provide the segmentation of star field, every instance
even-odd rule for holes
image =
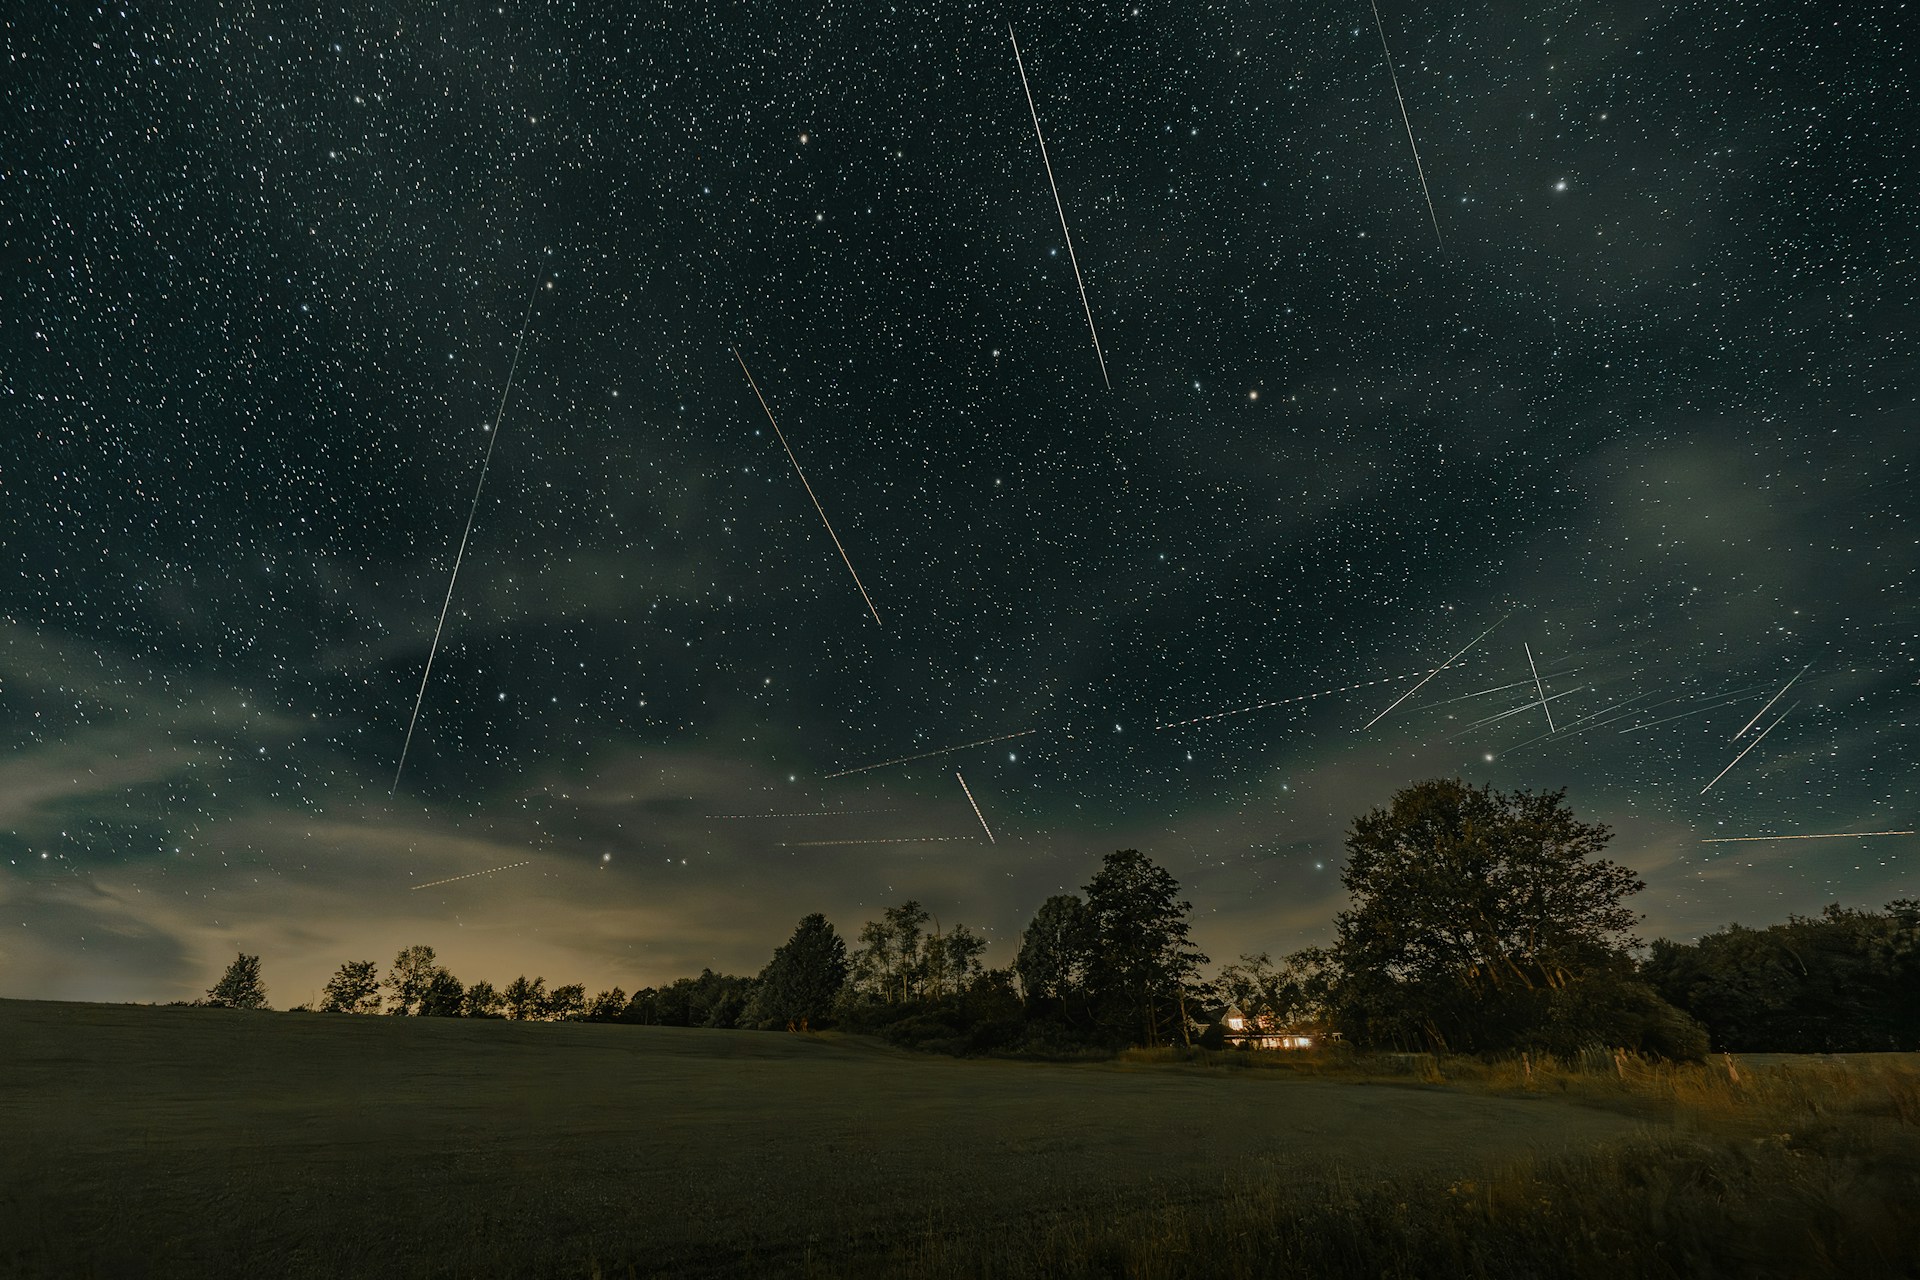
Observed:
[[[800,914],[822,909],[845,931],[908,895],[983,930],[1000,965],[1037,905],[1117,847],[1140,847],[1181,879],[1213,956],[1320,941],[1335,910],[1345,824],[1425,776],[1568,790],[1574,811],[1618,828],[1610,854],[1642,873],[1649,937],[1920,894],[1913,840],[1702,844],[1714,837],[1914,827],[1920,715],[1910,48],[1893,9],[1581,4],[1537,14],[1383,0],[1380,13],[1442,234],[1437,244],[1371,12],[1258,6],[524,5],[280,6],[230,1],[182,15],[52,3],[6,21],[0,97],[0,404],[12,446],[0,460],[0,994],[145,999],[196,993],[236,947],[261,954],[278,1004],[298,1001],[342,960],[428,942],[466,979],[532,974],[632,987],[700,969],[755,970]],[[497,411],[500,429],[400,786],[388,792]],[[1008,38],[1013,23],[1113,387],[1105,389]],[[737,348],[845,549],[843,563],[733,355]],[[1802,667],[1762,744],[1735,732]],[[1377,713],[1503,615],[1507,620],[1376,724]],[[530,291],[524,351],[499,411]]]

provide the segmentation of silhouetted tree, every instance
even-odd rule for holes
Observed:
[[[589,1001],[586,1012],[586,1020],[596,1022],[611,1022],[619,1020],[628,1003],[626,993],[617,986],[598,993]]]
[[[381,1004],[380,983],[377,963],[370,960],[359,962],[344,962],[329,981],[324,991],[320,1006],[320,1011],[356,1014],[377,1014]]]
[[[821,913],[804,916],[787,942],[778,948],[759,977],[746,1020],[757,1025],[807,1030],[828,1020],[849,971],[845,943]]]
[[[919,902],[912,900],[884,910],[881,920],[867,923],[860,932],[860,945],[851,958],[849,979],[853,994],[869,1002],[881,1004],[905,1004],[918,998],[925,973],[923,948],[924,928],[932,917]]]
[[[1644,886],[1629,869],[1597,857],[1612,834],[1605,826],[1578,822],[1563,802],[1565,791],[1501,793],[1455,780],[1432,780],[1397,792],[1389,806],[1355,819],[1346,841],[1349,858],[1341,876],[1353,905],[1336,916],[1337,1019],[1348,1036],[1363,1044],[1397,1043],[1460,1051],[1516,1047],[1552,1025],[1556,1003],[1571,1008],[1583,999],[1569,990],[1577,981],[1617,982],[1615,961],[1636,943],[1629,933],[1637,918],[1623,901]]]
[[[464,1010],[464,987],[455,976],[445,968],[436,966],[428,976],[420,995],[418,1015],[434,1017],[460,1017]]]
[[[1024,933],[1013,967],[1027,1001],[1060,1002],[1083,989],[1091,957],[1092,941],[1085,903],[1075,894],[1052,895],[1043,903]]]
[[[1818,918],[1798,917],[1760,930],[1734,925],[1687,945],[1657,939],[1641,966],[1640,974],[1664,996],[1707,1025],[1716,1048],[1740,1052],[1858,1052],[1920,1049],[1920,904],[1898,900],[1879,913],[1828,906]]]
[[[568,984],[554,988],[548,996],[541,1016],[550,1021],[578,1020],[584,1015],[586,1007],[585,990],[583,984]]]
[[[433,947],[416,945],[404,949],[398,953],[383,984],[390,994],[391,1003],[388,1012],[400,1016],[420,1015],[422,1003],[437,972],[441,972]]]
[[[544,977],[536,977],[530,981],[522,974],[512,981],[501,993],[502,1008],[507,1018],[513,1020],[530,1020],[542,1017],[547,1003],[547,993]]]
[[[477,981],[466,988],[462,1001],[462,1015],[469,1018],[496,1018],[500,1016],[501,997],[491,983],[483,980]]]
[[[260,957],[239,953],[235,961],[228,966],[220,980],[207,991],[206,1003],[212,1006],[245,1009],[262,1009],[267,1007],[267,990],[261,978]]]
[[[1188,1043],[1187,993],[1207,959],[1189,942],[1191,904],[1178,898],[1179,884],[1172,875],[1136,850],[1122,850],[1106,856],[1100,871],[1084,886],[1089,953],[1087,987],[1111,1035],[1155,1045],[1171,1021],[1176,1039]]]

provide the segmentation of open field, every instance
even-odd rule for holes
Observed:
[[[1600,1145],[1672,1131],[1672,1100],[1626,1090],[1519,1091],[1486,1081],[1468,1091],[1257,1070],[1222,1071],[1150,1062],[1065,1065],[920,1057],[859,1039],[600,1025],[342,1017],[0,1001],[0,1269],[23,1274],[196,1276],[555,1275],[839,1274],[865,1268],[953,1275],[1004,1270],[982,1238],[1097,1251],[1097,1226],[1261,1196],[1306,1199],[1391,1183],[1442,1188],[1539,1154],[1584,1159]]]

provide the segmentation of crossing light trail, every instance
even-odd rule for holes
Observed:
[[[1800,678],[1810,669],[1812,664],[1808,664],[1779,690],[1742,729],[1733,736],[1729,741],[1736,741],[1746,733],[1766,712]]]
[[[1453,735],[1457,739],[1481,727],[1522,714],[1539,706],[1538,702],[1529,701],[1511,709],[1485,717],[1466,726],[1460,733]],[[1592,686],[1580,686],[1546,698],[1549,703],[1585,690]]]
[[[1532,682],[1529,678],[1474,692],[1460,695],[1426,704],[1429,708],[1441,706],[1519,687]],[[1577,667],[1556,671],[1550,671],[1542,678],[1558,678],[1578,673],[1582,668]]]
[[[1711,838],[1701,839],[1701,843],[1757,842],[1771,841],[1890,837],[1895,836],[1911,836],[1920,833],[1913,830],[1897,830],[1893,831],[1834,833]]]
[[[957,745],[860,766],[823,776],[827,780],[929,758],[971,748],[1019,738],[1037,733],[1037,728]]]
[[[532,865],[530,860],[509,865],[461,875],[416,885],[409,887],[414,891],[446,884],[470,878],[489,875],[527,865]]]
[[[1615,723],[1636,713],[1630,711],[1607,719],[1600,718],[1653,695],[1649,692],[1617,703],[1572,722],[1566,731],[1550,731],[1505,749],[1505,754],[1510,755],[1514,752],[1556,736],[1573,736]]]
[[[956,777],[989,839],[990,843],[998,844],[982,813],[978,804],[960,772],[956,770]]]
[[[949,836],[945,837],[910,837],[782,842],[776,847],[816,847],[934,842],[977,842],[978,837],[966,836]]]
[[[1795,702],[1764,730],[1732,761],[1703,788],[1700,794],[1704,795],[1709,790],[1763,740],[1769,734],[1783,722],[1800,703]]]
[[[1553,722],[1550,709],[1547,705],[1548,700],[1544,694],[1544,690],[1529,645],[1522,642],[1527,656],[1539,699],[1539,705],[1546,715],[1550,733],[1556,731]]]
[[[1111,391],[1111,385],[1077,259],[1054,174],[1051,168],[1034,102],[1016,37],[1010,23],[1009,30],[1023,87],[1029,106],[1043,162],[1055,201],[1070,259],[1085,312],[1097,358],[1107,390]]]
[[[1617,732],[1624,734],[1686,718],[1690,718],[1749,698],[1758,691],[1753,688],[1717,695],[1707,695],[1717,700],[1703,707],[1631,726]],[[1680,699],[1670,699],[1645,709],[1650,711]]]
[[[390,794],[397,790],[417,723],[459,574],[474,525],[493,453],[499,439],[501,424],[523,349],[540,283],[537,277],[535,286],[529,297],[506,381],[491,429],[489,441],[465,526],[454,561],[445,598],[427,658],[392,784]]]
[[[1414,694],[1441,671],[1446,669],[1510,617],[1511,612],[1497,621],[1445,662],[1428,673],[1426,677],[1366,724],[1361,727],[1363,731],[1379,721]]]
[[[784,434],[779,427],[737,348],[733,352],[758,400],[823,523],[877,624],[882,626],[880,616],[835,532]]]
[[[1370,0],[1383,49],[1383,53],[1406,129],[1416,166],[1416,170],[1429,211],[1438,246],[1444,249],[1435,209],[1414,138],[1408,113],[1393,64],[1376,0]]]

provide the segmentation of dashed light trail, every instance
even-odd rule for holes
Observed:
[[[1773,841],[1910,836],[1920,833],[1913,830],[1896,830],[1892,831],[1833,833],[1711,838],[1701,839],[1701,843],[1755,842]]]
[[[1362,727],[1363,731],[1379,721],[1409,698],[1441,671],[1446,669],[1510,617],[1510,612],[1476,637],[1444,663],[1434,669],[1422,680]]]
[[[962,789],[987,835],[989,842],[997,844],[997,841],[993,835],[976,800],[961,773],[956,770],[956,778],[960,783]]]
[[[447,878],[408,887],[414,891],[446,884],[470,878],[489,875],[527,865],[531,865],[531,859],[517,863]]]

